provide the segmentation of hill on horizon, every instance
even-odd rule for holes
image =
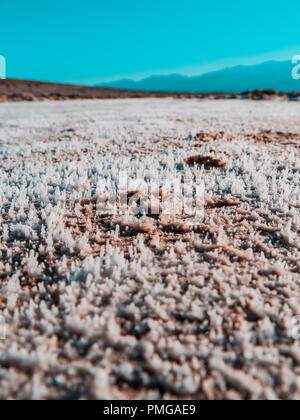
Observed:
[[[180,74],[160,75],[154,75],[138,81],[127,79],[123,79],[116,81],[97,84],[97,86],[121,89],[151,91],[159,91],[182,92],[192,93],[199,92],[219,92],[230,93],[232,92],[241,93],[248,90],[268,89],[272,89],[283,92],[290,92],[300,90],[300,80],[296,80],[292,78],[292,70],[295,65],[290,61],[270,61],[259,64],[253,65],[241,65],[232,67],[228,67],[220,70],[206,73],[199,76],[185,76]]]

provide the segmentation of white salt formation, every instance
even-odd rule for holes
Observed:
[[[300,155],[299,103],[279,101],[268,102],[161,99],[128,99],[52,103],[0,104],[0,313],[6,321],[6,338],[0,341],[0,397],[13,399],[88,398],[113,398],[282,399],[300,399],[300,292],[300,191],[299,187]],[[142,215],[118,214],[118,207],[108,201],[115,191],[119,172],[126,170],[133,179],[171,178],[179,173],[202,178],[205,183],[205,208],[203,220],[192,227],[187,218],[161,214],[153,216],[144,207]],[[132,194],[139,194],[139,182],[132,183]]]

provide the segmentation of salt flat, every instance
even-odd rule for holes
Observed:
[[[158,99],[109,100],[0,104],[0,310],[0,397],[17,399],[82,398],[117,398],[280,399],[300,399],[300,214],[299,172],[300,168],[300,103],[284,101],[245,101]],[[197,176],[204,180],[205,197],[203,221],[191,226],[184,214],[177,218],[145,212],[138,216],[119,214],[116,206],[102,212],[103,204],[115,187],[120,171],[126,171],[131,180],[131,193],[141,194],[139,180],[158,177]],[[200,155],[205,165],[188,165],[184,159]]]

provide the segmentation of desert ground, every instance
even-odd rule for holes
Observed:
[[[86,101],[0,103],[0,302],[2,329],[0,333],[0,398],[8,399],[300,399],[300,193],[299,184],[300,162],[300,103],[277,98],[271,101],[189,99],[171,98],[127,98]],[[133,182],[129,194],[138,196],[138,204],[143,205],[145,197],[139,183],[141,179],[148,181],[158,176],[170,179],[183,176],[203,179],[205,188],[202,219],[194,223],[185,213],[177,215],[151,214],[146,204],[140,214],[120,213],[119,196],[114,206],[108,200],[121,172],[126,170]]]
[[[55,101],[93,99],[145,98],[161,98],[170,97],[179,98],[224,99],[248,99],[255,100],[278,99],[284,99],[290,101],[300,101],[300,91],[286,92],[279,92],[273,89],[251,91],[247,91],[240,93],[209,92],[205,93],[169,92],[131,90],[117,89],[106,87],[85,86],[66,84],[13,79],[0,79],[0,102],[12,102],[27,101],[27,102],[48,100]]]

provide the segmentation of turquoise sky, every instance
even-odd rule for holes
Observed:
[[[127,77],[140,78],[152,74],[163,74],[173,72],[179,72],[185,74],[195,74],[229,65],[254,63],[270,59],[290,59],[292,55],[300,54],[300,27],[298,20],[300,13],[300,0],[283,1],[279,0],[273,1],[253,0],[247,3],[234,0],[221,1],[173,0],[137,0],[85,1],[53,0],[48,2],[39,0],[1,1],[0,16],[0,55],[6,56],[7,66],[7,77],[66,82],[93,83]]]

